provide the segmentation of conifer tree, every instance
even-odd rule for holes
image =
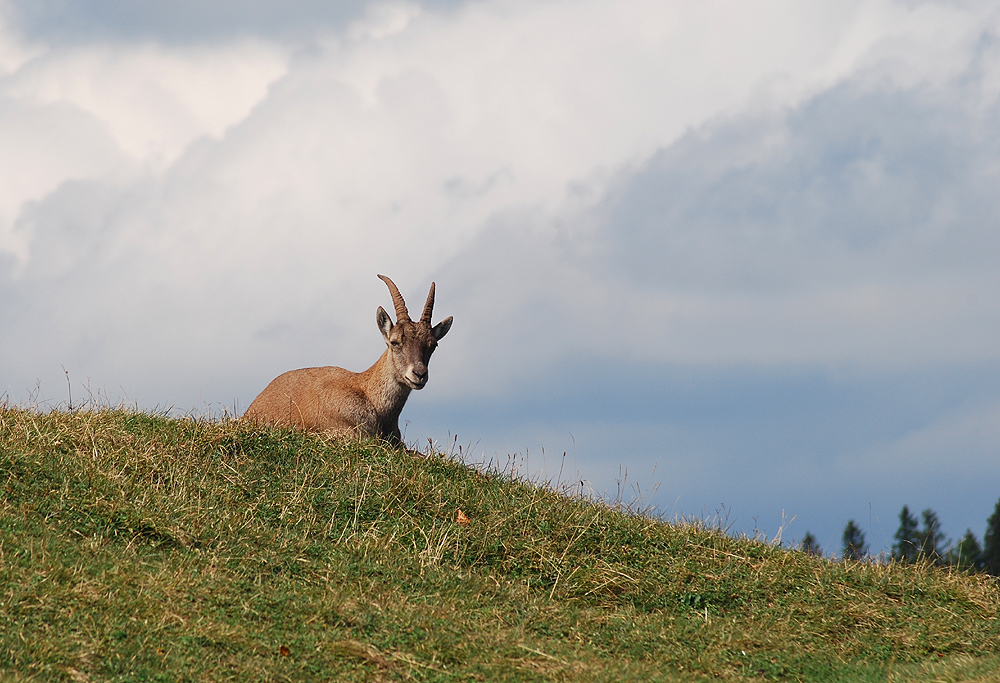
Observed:
[[[868,553],[868,548],[865,539],[865,534],[852,518],[845,526],[842,538],[842,557],[846,560],[862,560]]]
[[[961,570],[974,571],[982,570],[982,551],[978,541],[973,533],[971,529],[967,529],[966,533],[962,540],[951,549],[948,558],[948,564]]]
[[[821,557],[822,555],[822,550],[815,536],[808,531],[807,530],[801,541],[800,546],[800,550],[810,555]]]
[[[987,527],[983,541],[982,563],[984,571],[995,576],[1000,576],[1000,501],[999,499],[993,513],[987,521]]]
[[[894,536],[895,542],[892,547],[891,554],[892,559],[906,563],[915,562],[920,552],[920,541],[918,533],[918,521],[909,511],[908,506],[904,505],[899,515],[900,525]]]
[[[932,509],[928,508],[921,512],[923,525],[918,535],[919,541],[920,555],[932,562],[937,564],[941,563],[946,536],[941,530],[941,525],[936,513]]]

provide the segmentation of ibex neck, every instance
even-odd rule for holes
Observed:
[[[364,373],[368,389],[367,393],[377,412],[382,415],[398,417],[411,391],[410,387],[404,383],[395,374],[387,349],[377,361]]]

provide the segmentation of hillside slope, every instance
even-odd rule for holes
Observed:
[[[289,431],[257,429],[241,423],[171,419],[128,411],[51,413],[3,407],[0,411],[0,677],[14,680],[121,681],[229,680],[626,681],[772,678],[786,680],[1000,680],[1000,588],[995,580],[928,568],[833,562],[688,524],[669,524],[529,485],[501,473],[484,473],[442,456],[419,458],[372,443],[341,442]]]

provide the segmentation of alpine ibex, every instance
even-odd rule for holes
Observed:
[[[438,343],[449,331],[454,318],[449,317],[432,327],[431,322],[436,286],[432,282],[420,321],[410,320],[404,300],[392,280],[379,274],[390,290],[397,318],[395,325],[381,305],[377,311],[377,323],[387,345],[386,351],[368,370],[356,373],[337,367],[318,367],[289,371],[274,379],[255,399],[244,414],[247,418],[269,424],[293,426],[312,431],[333,431],[385,438],[398,444],[403,444],[398,424],[398,418],[411,390],[423,388],[428,380],[428,362]]]

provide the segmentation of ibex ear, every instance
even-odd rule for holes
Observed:
[[[389,335],[393,327],[392,321],[386,311],[380,306],[377,311],[377,322],[378,326],[381,331],[383,336],[388,344],[389,339]]]
[[[435,339],[438,340],[442,339],[449,331],[453,322],[453,317],[449,317],[432,327],[432,333]]]

